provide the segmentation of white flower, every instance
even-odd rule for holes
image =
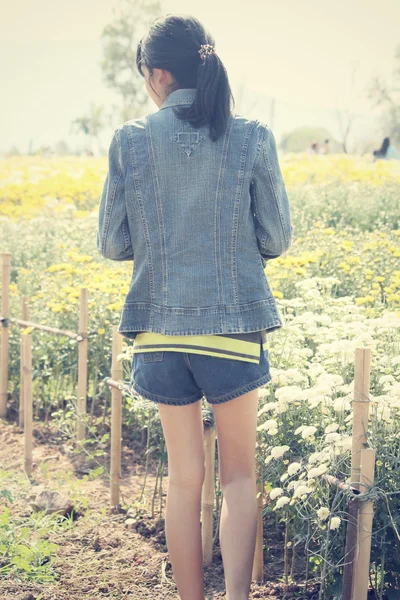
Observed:
[[[274,488],[270,491],[269,495],[272,501],[273,500],[277,498],[277,497],[282,495],[283,491],[283,489],[281,488]]]
[[[282,457],[290,448],[289,446],[285,445],[281,446],[276,446],[272,448],[271,452],[271,456],[276,459],[278,459]]]
[[[258,398],[263,398],[269,395],[270,391],[269,389],[265,388],[260,388],[258,391]]]
[[[329,386],[332,386],[337,387],[338,385],[342,385],[344,381],[342,377],[342,376],[334,374],[328,374],[326,373],[322,375],[317,379],[317,384],[325,384]]]
[[[324,400],[325,398],[325,396],[321,395],[316,395],[316,396],[309,398],[308,403],[310,409],[313,409],[320,405]]]
[[[326,520],[330,513],[330,511],[329,509],[325,507],[321,507],[317,512],[318,518],[321,520]]]
[[[257,431],[267,430],[268,431],[270,429],[276,429],[277,427],[277,421],[273,419],[271,419],[264,422],[264,423],[257,427]]]
[[[286,372],[286,376],[294,381],[301,382],[303,381],[304,377],[297,369],[295,369],[291,368],[293,369],[288,369]]]
[[[268,431],[268,435],[271,435],[272,436],[277,434],[278,432],[279,431],[275,428],[273,428]]]
[[[328,448],[323,448],[320,452],[316,452],[311,454],[308,459],[309,464],[312,464],[318,462],[324,462],[330,460],[331,456],[330,455],[330,448],[326,447]]]
[[[325,433],[327,434],[329,433],[336,432],[339,427],[339,425],[335,423],[333,423],[329,425],[325,428]]]
[[[307,475],[309,479],[316,477],[323,474],[327,471],[327,466],[323,464],[317,467],[315,467],[309,470]]]
[[[312,436],[317,430],[317,428],[313,426],[308,426],[310,427],[305,427],[305,429],[303,429],[302,434],[303,439],[307,439],[307,438]]]
[[[332,388],[324,382],[325,383],[318,383],[318,384],[315,388],[318,393],[318,394],[331,396],[332,394]]]
[[[331,520],[330,525],[330,529],[336,529],[340,526],[341,520],[339,517],[333,517]]]
[[[290,500],[287,496],[283,496],[279,498],[276,504],[275,509],[277,509],[281,508],[287,504],[288,504]]]
[[[331,432],[331,433],[326,434],[325,439],[326,443],[330,443],[335,442],[341,439],[341,435],[339,433],[335,432]]]
[[[278,388],[275,392],[275,397],[284,402],[290,402],[294,400],[302,391],[300,387],[298,386],[282,386],[284,387]]]
[[[288,468],[288,473],[290,476],[293,475],[298,472],[301,468],[301,464],[297,462],[294,462],[290,464]]]
[[[350,400],[352,400],[352,393],[347,396],[339,397],[335,399],[332,405],[334,409],[336,412],[340,412],[348,410],[352,409],[351,408]]]
[[[297,486],[295,491],[294,494],[294,498],[302,497],[302,496],[312,492],[310,491],[312,491],[308,486],[304,485],[300,485],[298,486]]]
[[[273,402],[267,402],[258,412],[258,416],[260,416],[266,412],[269,411],[273,410],[276,407],[277,403]]]

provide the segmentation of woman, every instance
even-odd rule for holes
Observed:
[[[204,468],[202,396],[213,406],[217,430],[220,480],[224,497],[220,525],[220,540],[228,600],[246,600],[249,594],[256,533],[255,447],[259,387],[271,381],[265,334],[283,326],[264,271],[266,261],[276,258],[290,247],[292,232],[289,204],[278,160],[274,136],[266,124],[231,113],[231,90],[224,65],[215,50],[214,40],[196,18],[168,15],[155,21],[137,48],[137,65],[149,94],[160,110],[116,128],[109,150],[109,168],[100,204],[97,246],[102,255],[112,260],[134,260],[132,281],[123,307],[119,330],[124,337],[134,340],[131,387],[145,398],[157,402],[168,453],[168,486],[165,529],[170,561],[181,600],[204,600],[200,513]]]

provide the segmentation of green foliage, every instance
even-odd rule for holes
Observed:
[[[137,46],[150,21],[161,13],[161,5],[159,0],[123,0],[118,7],[118,12],[114,9],[114,16],[112,22],[105,27],[102,34],[104,57],[101,64],[106,85],[118,94],[123,102],[123,114],[120,119],[124,121],[135,118],[145,113],[150,107],[150,102],[143,79],[137,71],[136,62],[136,54]]]

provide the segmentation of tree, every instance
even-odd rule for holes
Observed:
[[[121,121],[125,121],[138,117],[149,109],[150,101],[142,78],[136,68],[136,50],[141,37],[141,31],[149,25],[152,20],[161,13],[161,0],[120,0],[119,11],[113,10],[114,17],[112,22],[105,27],[101,35],[104,46],[104,58],[101,64],[106,85],[117,93],[122,101]]]
[[[90,108],[89,113],[75,119],[71,125],[71,132],[83,133],[84,139],[89,138],[89,146],[88,150],[93,153],[93,144],[96,140],[99,151],[99,135],[104,127],[104,105],[99,106],[92,103]]]
[[[385,80],[376,74],[372,79],[368,89],[368,97],[373,103],[374,107],[381,106],[383,110],[381,118],[383,126],[389,137],[396,143],[400,144],[400,42],[396,48],[394,61],[393,78],[393,85],[387,84]]]
[[[348,143],[350,132],[356,118],[356,114],[351,110],[350,106],[352,97],[354,92],[356,76],[358,68],[358,64],[353,66],[351,80],[349,103],[346,109],[341,110],[336,108],[336,115],[339,127],[340,134],[341,148],[346,155],[349,152]]]
[[[71,154],[69,147],[65,140],[59,140],[55,145],[54,151],[57,156],[63,156]]]

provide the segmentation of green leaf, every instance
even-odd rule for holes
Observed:
[[[26,571],[31,571],[31,567],[29,563],[24,559],[18,556],[16,556],[11,560],[12,564],[14,564],[18,567]]]
[[[0,491],[0,496],[4,497],[10,501],[8,502],[14,503],[14,500],[11,491],[6,489],[4,489]]]

